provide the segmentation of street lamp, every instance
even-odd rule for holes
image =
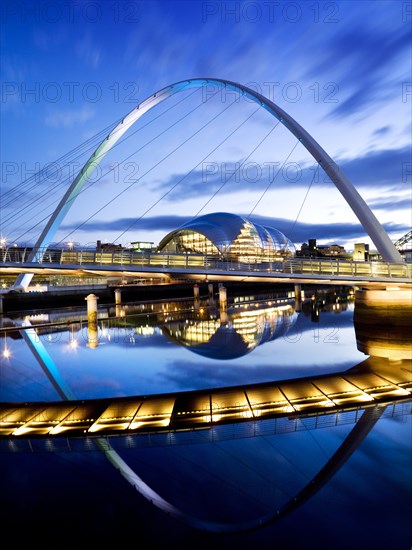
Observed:
[[[71,251],[75,249],[79,249],[81,246],[79,242],[75,241],[68,241],[67,244],[67,246],[69,249]]]

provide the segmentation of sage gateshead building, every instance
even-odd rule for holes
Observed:
[[[272,227],[258,225],[236,214],[221,212],[208,214],[194,218],[168,234],[162,239],[158,246],[157,251],[163,253],[175,253],[184,254],[191,253],[212,256],[219,260],[226,260],[249,263],[254,262],[264,262],[281,261],[286,258],[294,257],[296,251],[293,243],[280,231]]]

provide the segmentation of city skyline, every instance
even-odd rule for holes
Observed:
[[[407,3],[377,2],[267,2],[196,2],[66,3],[16,2],[2,5],[2,196],[2,238],[12,243],[33,242],[68,184],[112,126],[153,93],[173,83],[192,78],[223,78],[244,84],[275,102],[307,130],[348,176],[394,241],[410,230],[411,198],[410,106],[412,101],[410,31],[412,16]],[[277,127],[275,119],[244,98],[205,88],[192,96],[185,92],[148,112],[96,170],[95,177],[69,211],[54,241],[84,244],[96,242],[160,241],[164,235],[199,213],[226,211],[248,216],[256,222],[277,227],[298,245],[315,237],[319,243],[336,242],[349,250],[360,240],[374,246],[334,185],[321,174],[309,154],[285,128]],[[45,179],[35,175],[43,169]]]

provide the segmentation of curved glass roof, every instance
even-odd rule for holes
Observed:
[[[189,221],[167,235],[162,240],[159,245],[159,249],[163,248],[171,239],[175,235],[186,229],[190,229],[194,231],[202,234],[223,252],[235,239],[239,234],[245,222],[243,218],[237,215],[229,213],[218,212],[204,215]]]
[[[294,250],[295,248],[292,242],[282,233],[278,230],[272,227],[262,226],[245,219],[241,216],[235,214],[223,212],[217,212],[204,215],[190,220],[165,236],[159,244],[158,250],[162,250],[173,237],[186,230],[190,230],[203,235],[210,241],[222,252],[226,251],[239,235],[246,224],[250,224],[254,227],[261,242],[262,248],[266,248],[268,242],[272,241],[275,250],[287,248]]]
[[[289,248],[295,251],[295,246],[292,241],[287,238],[284,234],[277,229],[272,227],[265,226],[264,229],[268,232],[274,243],[277,249],[282,248]]]

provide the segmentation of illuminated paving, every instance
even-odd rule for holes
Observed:
[[[343,373],[237,387],[146,396],[106,399],[41,403],[9,403],[0,405],[0,438],[98,435],[143,433],[206,429],[218,424],[233,423],[282,417],[296,418],[385,404],[410,399],[412,390],[411,361],[394,361],[391,367],[381,367],[379,358],[369,358],[359,365]]]

